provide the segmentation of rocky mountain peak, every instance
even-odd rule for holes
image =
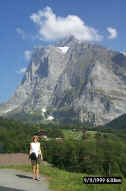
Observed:
[[[56,41],[56,46],[66,46],[70,47],[75,44],[79,43],[79,39],[78,41],[75,37],[71,36],[69,37],[67,37],[63,39],[58,41],[57,43]]]
[[[50,45],[45,47],[38,46],[33,51],[30,63],[22,80],[16,91],[8,101],[0,106],[0,115],[3,115],[11,113],[19,113],[23,111],[27,113],[36,112],[41,112],[43,108],[53,116],[53,119],[72,122],[78,121],[92,125],[102,125],[125,113],[126,109],[126,56],[125,56],[119,52],[110,50],[100,46],[86,42],[80,42],[73,37],[70,37],[58,42],[54,45]]]

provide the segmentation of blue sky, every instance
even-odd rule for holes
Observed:
[[[0,103],[4,102],[10,98],[16,89],[20,82],[24,74],[25,69],[28,65],[31,52],[35,46],[40,45],[47,45],[50,41],[54,41],[70,34],[71,34],[83,41],[85,40],[92,41],[111,49],[115,50],[122,51],[126,50],[126,25],[125,21],[126,15],[126,2],[122,0],[76,0],[62,0],[64,1],[56,0],[11,0],[5,0],[0,3],[0,71]]]

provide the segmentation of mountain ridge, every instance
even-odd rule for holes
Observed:
[[[126,108],[125,104],[126,102],[126,66],[126,57],[119,52],[107,49],[99,45],[93,44],[86,42],[81,43],[72,37],[64,41],[60,42],[55,45],[50,45],[46,47],[36,47],[32,55],[31,61],[21,82],[13,95],[8,102],[0,105],[0,115],[3,115],[16,109],[18,112],[25,111],[23,112],[41,111],[45,108],[56,118],[67,120],[74,121],[75,119],[82,122],[86,122],[92,125],[102,125],[125,113]]]

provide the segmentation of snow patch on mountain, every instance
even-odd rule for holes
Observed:
[[[42,108],[42,112],[45,113],[46,111],[46,109],[44,108]]]
[[[51,120],[50,121],[54,119],[54,117],[52,116],[48,116],[47,120]]]
[[[63,47],[58,47],[58,49],[60,49],[63,54],[64,52],[64,54],[68,51],[69,47],[65,46]]]

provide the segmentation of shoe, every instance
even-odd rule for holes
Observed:
[[[38,176],[37,181],[40,181],[40,177],[39,178]]]

